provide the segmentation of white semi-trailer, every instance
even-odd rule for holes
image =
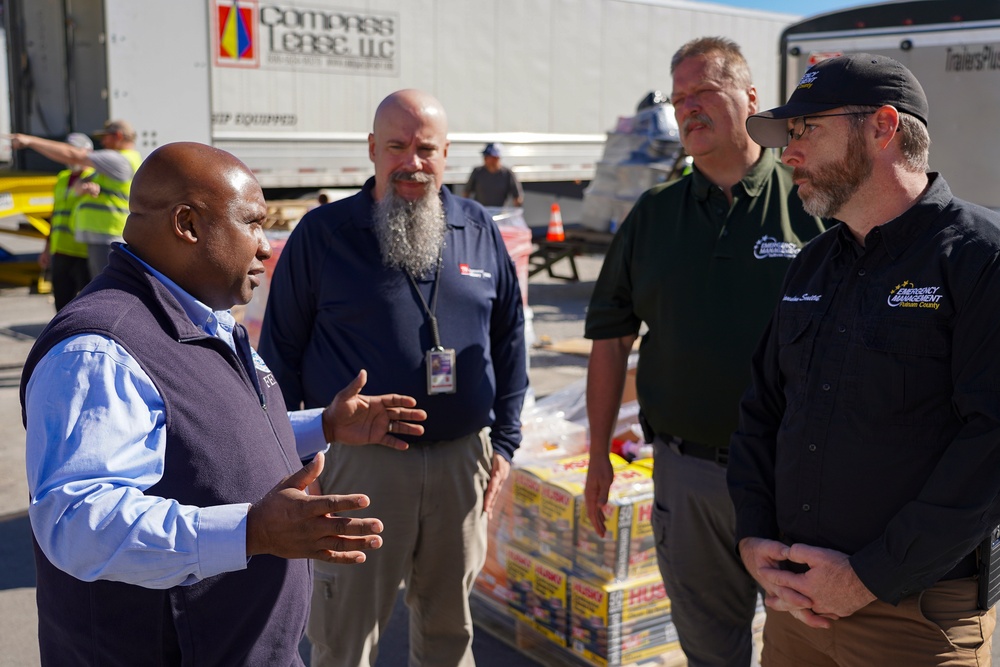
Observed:
[[[425,88],[441,99],[450,116],[451,144],[446,181],[463,183],[486,142],[501,141],[507,146],[505,160],[526,183],[589,180],[602,153],[605,134],[621,115],[629,115],[650,89],[670,90],[669,57],[683,42],[700,35],[725,35],[741,42],[765,99],[777,98],[779,86],[772,45],[795,16],[676,0],[3,0],[9,48],[12,130],[60,139],[71,131],[93,131],[109,118],[128,118],[139,132],[138,147],[143,154],[160,144],[177,140],[202,141],[233,152],[252,168],[265,188],[359,187],[371,173],[365,144],[375,106],[388,92],[405,87]],[[27,150],[15,156],[19,167],[28,168],[37,157]]]

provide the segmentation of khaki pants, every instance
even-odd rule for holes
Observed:
[[[482,504],[492,462],[492,446],[486,436],[477,433],[456,440],[415,445],[402,452],[376,445],[357,447],[333,445],[320,481],[324,493],[366,493],[372,501],[369,507],[350,515],[378,517],[384,524],[382,549],[368,552],[367,562],[359,565],[333,565],[316,562],[311,612],[307,633],[312,645],[312,665],[346,667],[375,664],[378,642],[391,616],[401,580],[406,584],[405,600],[410,612],[410,666],[471,667],[473,630],[469,601],[472,585],[485,560],[487,523]],[[391,632],[405,632],[405,628],[391,628]]]
[[[809,628],[787,613],[768,609],[761,663],[763,667],[870,667],[874,666],[903,667],[985,667],[991,664],[991,642],[996,620],[995,610],[984,612],[976,608],[977,581],[967,578],[941,582],[919,594],[906,597],[897,607],[880,601],[874,602],[849,617],[837,620],[829,630]]]

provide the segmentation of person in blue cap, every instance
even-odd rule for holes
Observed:
[[[523,205],[523,192],[522,187],[513,171],[501,164],[503,145],[497,142],[487,144],[483,152],[483,166],[474,168],[463,190],[464,197],[473,199],[484,206],[493,207],[502,207],[510,200],[515,208]]]

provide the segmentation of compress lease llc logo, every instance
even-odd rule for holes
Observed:
[[[214,33],[216,64],[220,66],[241,67],[259,67],[259,54],[257,46],[258,29],[256,0],[214,0]]]

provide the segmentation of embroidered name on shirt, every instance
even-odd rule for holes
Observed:
[[[470,268],[468,264],[459,264],[460,275],[476,278],[491,278],[492,274],[482,269],[476,269]]]
[[[795,243],[779,241],[772,237],[765,235],[755,243],[754,250],[754,257],[758,259],[773,258],[795,258],[801,249]]]
[[[785,295],[782,300],[788,302],[816,302],[821,301],[822,295],[813,295],[806,293],[801,295],[795,296],[789,295]]]
[[[939,294],[940,286],[922,287],[917,287],[911,281],[905,280],[890,291],[887,302],[890,307],[923,308],[938,309],[943,295]]]

